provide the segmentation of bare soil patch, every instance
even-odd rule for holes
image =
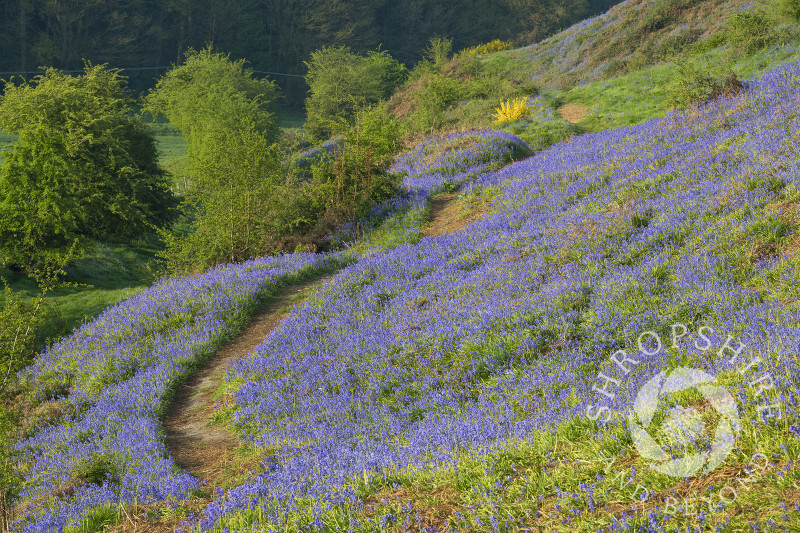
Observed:
[[[448,234],[464,229],[470,224],[482,216],[481,212],[473,213],[465,216],[462,207],[458,201],[458,194],[453,193],[443,194],[431,199],[431,212],[429,224],[422,231],[422,236],[436,236]]]
[[[569,103],[563,105],[557,109],[558,114],[565,120],[571,123],[576,123],[583,119],[588,114],[588,107],[579,104]]]

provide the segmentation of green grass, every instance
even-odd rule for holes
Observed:
[[[118,244],[90,243],[86,254],[67,268],[68,275],[65,279],[68,285],[57,288],[46,295],[44,302],[45,321],[36,336],[43,341],[53,341],[100,314],[104,309],[132,295],[154,281],[156,272],[155,257],[158,247],[155,243],[140,242],[132,245]],[[35,282],[22,273],[0,266],[0,277],[6,280],[11,288],[26,300],[31,301],[38,296],[39,290]],[[0,292],[0,306],[5,297]]]
[[[290,109],[282,109],[276,114],[282,129],[296,129],[298,130],[302,128],[305,122],[305,114],[302,110]]]
[[[584,105],[589,108],[589,115],[578,123],[582,131],[593,132],[637,124],[647,120],[664,116],[672,110],[669,100],[670,89],[677,75],[677,67],[673,62],[637,71],[620,77],[588,84],[566,91],[555,91],[554,96],[562,102]],[[701,71],[716,79],[722,78],[732,71],[742,80],[752,79],[773,68],[789,62],[800,60],[800,42],[784,46],[777,46],[740,56],[731,47],[722,47],[688,59],[694,65]]]

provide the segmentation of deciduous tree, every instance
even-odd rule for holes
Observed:
[[[0,129],[19,135],[19,140],[5,149],[3,166],[0,170],[0,254],[4,261],[31,269],[52,253],[58,254],[76,238],[85,237],[108,240],[126,239],[147,233],[155,226],[168,225],[174,214],[175,200],[167,177],[158,164],[158,154],[152,134],[132,113],[131,102],[125,91],[125,83],[118,71],[88,64],[83,75],[71,76],[51,68],[30,82],[8,83],[0,103]]]

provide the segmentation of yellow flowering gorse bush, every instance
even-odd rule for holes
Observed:
[[[495,117],[494,124],[500,124],[506,122],[510,122],[518,120],[522,118],[530,116],[531,112],[530,108],[528,106],[527,98],[515,98],[517,99],[501,102],[500,107],[495,109],[493,116]]]

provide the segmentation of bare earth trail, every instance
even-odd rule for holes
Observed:
[[[480,214],[474,214],[467,216],[463,215],[462,205],[457,201],[459,196],[457,193],[440,194],[430,200],[430,218],[426,227],[421,232],[423,236],[438,236],[455,232],[465,228],[480,217]]]
[[[278,326],[287,315],[289,309],[305,300],[309,294],[329,280],[331,276],[311,280],[277,289],[266,305],[241,332],[237,337],[211,357],[204,366],[181,386],[167,412],[163,425],[165,431],[167,448],[178,465],[211,487],[225,487],[227,480],[236,475],[233,470],[239,470],[249,465],[237,465],[237,451],[242,445],[237,437],[220,425],[211,423],[212,417],[215,412],[215,394],[223,383],[229,361],[247,356],[259,345],[268,334]]]
[[[558,108],[557,111],[562,118],[573,124],[580,122],[588,113],[588,107],[579,104],[569,103]]]
[[[333,277],[328,276],[321,279],[315,279],[277,289],[266,305],[241,332],[238,336],[212,356],[199,371],[187,379],[177,392],[163,422],[168,450],[178,465],[207,484],[209,488],[218,487],[223,488],[231,477],[237,474],[231,470],[241,470],[253,465],[237,465],[237,451],[242,445],[238,438],[222,425],[212,423],[216,403],[215,394],[223,383],[229,360],[248,356],[272,330],[279,326],[290,308],[301,303],[314,291]],[[426,236],[436,236],[454,232],[467,226],[475,217],[462,217],[457,194],[443,194],[432,199],[430,221],[421,233]]]
[[[244,480],[252,470],[257,469],[263,456],[249,449],[224,426],[213,422],[218,400],[215,395],[219,390],[226,375],[229,361],[248,356],[269,333],[279,326],[291,309],[306,300],[308,296],[333,278],[333,273],[324,277],[278,288],[262,310],[258,312],[238,336],[216,353],[180,387],[167,411],[163,424],[168,451],[178,465],[202,481],[207,497],[181,502],[184,510],[198,511],[212,498],[216,488],[224,489]],[[444,235],[462,229],[477,219],[479,215],[464,216],[457,194],[443,194],[432,199],[430,220],[421,233],[426,236]],[[162,516],[155,521],[142,515],[148,509],[142,508],[130,515],[112,531],[118,532],[159,531],[174,531],[180,520],[179,516]]]

